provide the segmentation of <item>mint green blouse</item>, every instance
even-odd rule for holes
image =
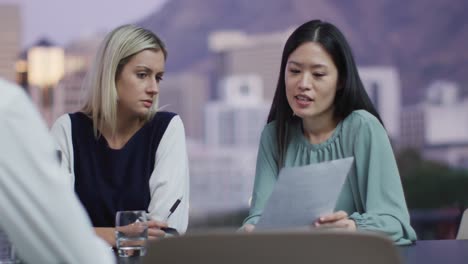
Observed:
[[[336,210],[345,210],[356,223],[358,229],[383,232],[398,245],[404,245],[416,240],[416,233],[410,225],[409,215],[395,158],[386,131],[379,121],[371,114],[363,110],[356,110],[338,124],[331,137],[321,144],[311,144],[303,135],[301,122],[294,122],[289,125],[290,141],[284,158],[286,167],[300,166],[349,157],[354,157],[355,161],[341,192],[336,205]],[[256,172],[250,215],[245,219],[244,224],[256,224],[271,193],[278,177],[278,150],[276,144],[275,122],[271,122],[264,127],[261,137],[257,159]]]

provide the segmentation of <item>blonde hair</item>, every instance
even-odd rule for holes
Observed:
[[[105,37],[98,50],[95,58],[83,83],[83,88],[88,91],[81,111],[90,116],[93,122],[94,136],[99,137],[99,128],[106,126],[110,127],[113,134],[115,133],[117,120],[117,104],[118,96],[116,86],[116,79],[123,68],[135,54],[148,49],[158,51],[162,51],[166,60],[167,56],[167,51],[163,42],[152,32],[146,29],[132,25],[123,25],[113,30]],[[158,97],[156,97],[146,119],[147,121],[151,119],[158,110]]]

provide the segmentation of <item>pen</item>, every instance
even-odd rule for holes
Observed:
[[[170,209],[169,211],[170,211],[169,215],[166,218],[166,224],[169,218],[174,212],[177,208],[181,202],[182,197],[178,199],[177,199]],[[173,236],[178,236],[179,234],[177,230],[173,228],[169,227],[162,227],[161,230],[165,232],[167,234],[169,234]]]
[[[177,199],[170,209],[169,211],[170,211],[169,215],[166,218],[166,223],[169,218],[174,212],[177,208],[181,202],[182,197],[178,199]]]

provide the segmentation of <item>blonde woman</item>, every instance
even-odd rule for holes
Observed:
[[[162,228],[169,226],[181,233],[185,232],[188,222],[188,207],[189,179],[184,127],[180,117],[173,113],[157,111],[158,94],[163,76],[167,54],[164,43],[151,31],[131,25],[126,25],[115,29],[106,36],[98,51],[94,62],[84,83],[85,88],[89,91],[82,109],[78,112],[61,116],[52,127],[52,133],[58,144],[62,162],[62,168],[66,170],[73,182],[75,191],[88,213],[97,233],[111,245],[115,245],[114,231],[116,211],[124,210],[147,210],[151,219],[149,226],[149,237],[153,239],[166,235]],[[176,211],[168,218],[172,206],[178,199],[182,199]]]

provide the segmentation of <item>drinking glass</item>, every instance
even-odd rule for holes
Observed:
[[[116,215],[116,226],[115,230],[116,240],[116,245],[119,257],[144,256],[146,253],[146,246],[148,237],[148,233],[147,216],[145,211],[118,211]]]

